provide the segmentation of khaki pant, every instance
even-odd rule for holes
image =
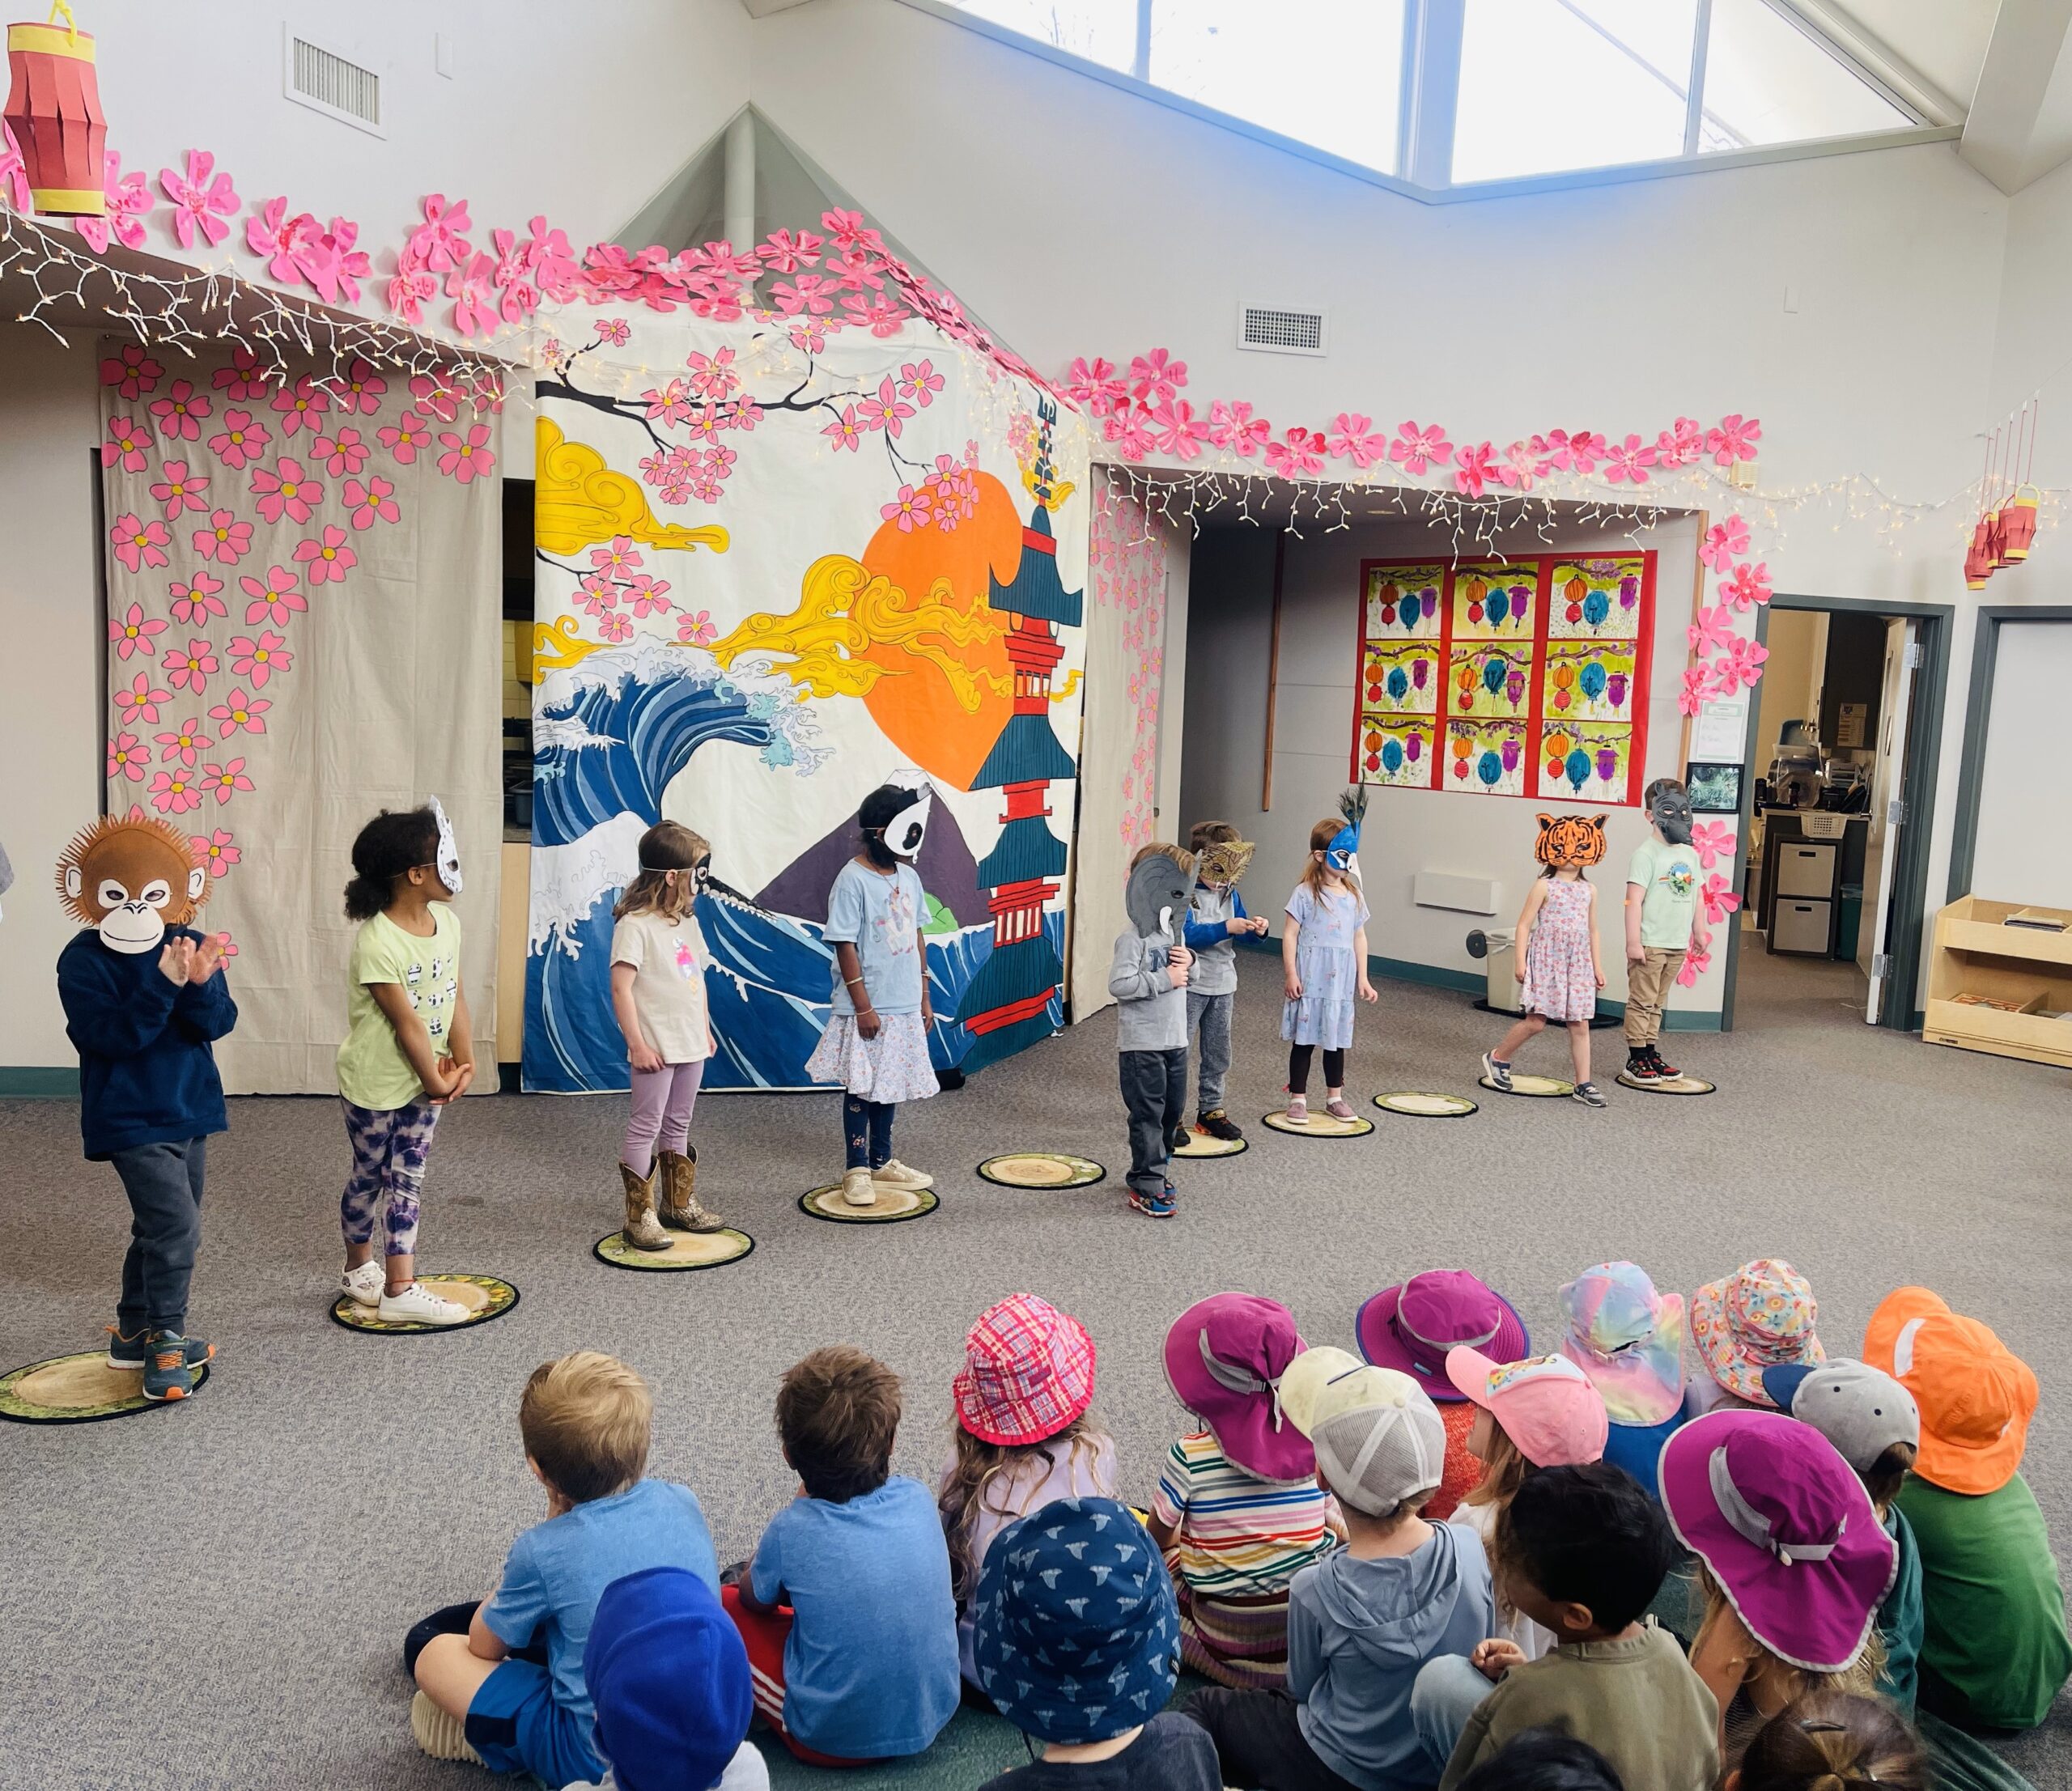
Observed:
[[[1661,1033],[1663,1008],[1686,956],[1686,949],[1645,947],[1643,962],[1628,964],[1628,992],[1624,1017],[1624,1037],[1629,1047],[1639,1048],[1656,1043]]]

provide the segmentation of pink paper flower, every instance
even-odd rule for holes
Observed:
[[[655,579],[648,573],[635,575],[626,587],[625,594],[635,617],[643,619],[652,613],[668,613],[674,607],[665,594],[672,588],[669,581]]]
[[[236,520],[229,509],[219,509],[210,512],[205,525],[193,531],[192,540],[193,549],[202,558],[234,567],[251,549],[252,524]]]
[[[202,790],[214,795],[219,805],[227,803],[235,792],[252,791],[254,787],[251,779],[244,772],[245,759],[239,756],[222,764],[208,763],[203,766]]]
[[[211,384],[231,402],[243,404],[262,401],[278,381],[274,371],[261,367],[255,355],[248,349],[240,346],[232,349],[230,365],[216,369]]]
[[[130,781],[142,781],[150,762],[150,752],[141,745],[136,734],[121,731],[108,741],[105,776],[111,781],[119,775]]]
[[[692,613],[686,613],[679,618],[677,639],[680,643],[704,647],[716,639],[717,631],[707,611],[703,610]]]
[[[1284,441],[1268,443],[1264,453],[1269,469],[1279,477],[1291,478],[1316,476],[1323,471],[1325,439],[1321,431],[1311,431],[1296,425],[1286,430]]]
[[[1170,400],[1187,383],[1187,363],[1172,359],[1170,350],[1161,347],[1132,359],[1130,372],[1132,397],[1148,406]]]
[[[893,302],[890,299],[881,295],[872,296],[853,295],[843,299],[843,308],[854,313],[847,321],[868,327],[874,337],[883,339],[897,334],[911,313]],[[841,320],[830,320],[826,326],[832,330],[842,327]]]
[[[251,489],[264,520],[278,524],[284,515],[296,524],[308,522],[315,505],[321,503],[325,491],[321,482],[307,474],[299,460],[282,456],[273,469],[257,467],[251,474]]]
[[[825,240],[810,231],[800,231],[796,235],[786,228],[773,231],[758,250],[763,262],[774,272],[789,274],[817,262]]]
[[[1677,702],[1679,712],[1685,716],[1694,716],[1714,693],[1713,680],[1710,668],[1702,662],[1685,668]]]
[[[1104,433],[1125,459],[1134,460],[1144,459],[1156,445],[1156,436],[1151,427],[1151,412],[1140,403],[1111,414],[1104,422]]]
[[[293,387],[278,393],[272,400],[272,409],[282,415],[282,427],[284,437],[291,437],[304,428],[316,429],[318,417],[330,409],[329,393],[307,374],[296,379]]]
[[[487,425],[478,423],[469,427],[465,439],[452,432],[441,432],[439,439],[446,451],[439,456],[439,471],[464,486],[480,476],[486,476],[495,465],[495,456],[486,448],[490,432]]]
[[[346,479],[342,488],[342,498],[350,511],[349,520],[353,529],[361,532],[371,527],[377,519],[393,524],[400,520],[400,509],[393,497],[394,486],[379,475],[370,475],[365,482],[352,478]]]
[[[307,611],[307,601],[297,588],[299,576],[280,566],[274,566],[263,581],[247,575],[240,577],[239,584],[250,599],[244,618],[248,627],[264,620],[270,620],[277,626],[285,626],[291,613]]]
[[[1452,461],[1453,449],[1440,425],[1433,425],[1428,430],[1421,430],[1413,419],[1400,424],[1398,437],[1390,446],[1389,457],[1412,474],[1421,475],[1433,466],[1442,466]]]
[[[1729,694],[1739,686],[1752,687],[1762,677],[1762,664],[1768,656],[1768,650],[1752,639],[1737,637],[1729,643],[1723,656],[1713,664],[1719,694]]]
[[[1463,448],[1457,451],[1455,482],[1458,490],[1467,495],[1478,498],[1484,494],[1488,478],[1492,474],[1493,444],[1486,441],[1473,448]]]
[[[1699,550],[1699,558],[1708,567],[1723,571],[1728,563],[1747,550],[1750,538],[1747,524],[1740,516],[1735,515],[1709,528]]]
[[[210,398],[196,393],[191,382],[182,378],[173,380],[168,396],[154,401],[149,407],[161,435],[169,440],[176,439],[192,442],[200,439],[200,419],[207,418],[214,410]]]
[[[154,391],[164,370],[142,345],[125,344],[115,356],[103,359],[100,364],[101,384],[117,387],[120,397],[133,401]]]
[[[830,210],[822,215],[821,224],[836,248],[850,251],[859,248],[880,252],[884,246],[879,231],[864,226],[861,213],[852,210]]]
[[[1767,605],[1771,599],[1772,588],[1765,562],[1751,565],[1745,562],[1737,565],[1731,579],[1722,587],[1722,594],[1738,612],[1745,612],[1753,605]]]
[[[1671,430],[1662,431],[1658,435],[1655,448],[1658,463],[1666,468],[1675,468],[1696,460],[1705,450],[1705,431],[1696,419],[1678,416]]]
[[[881,516],[885,520],[895,522],[902,533],[911,533],[927,525],[932,519],[932,507],[929,494],[911,485],[902,485],[894,500],[881,507]]]
[[[445,272],[465,263],[473,251],[466,233],[472,227],[465,198],[448,203],[443,194],[433,193],[422,200],[422,223],[414,229],[407,243],[410,250],[427,267],[435,272]]]
[[[157,705],[169,699],[168,691],[154,687],[150,674],[139,671],[130,685],[119,687],[114,693],[114,700],[121,711],[121,719],[125,724],[156,723],[159,719]]]
[[[609,643],[622,643],[631,638],[633,631],[631,620],[622,613],[614,612],[602,615],[598,622],[598,631],[601,638]]]
[[[1693,947],[1688,952],[1676,978],[1679,985],[1686,987],[1694,987],[1700,976],[1711,966],[1710,951]]]
[[[108,533],[118,560],[132,572],[138,571],[145,566],[157,567],[169,565],[169,558],[165,550],[170,544],[170,536],[163,522],[155,519],[145,523],[134,514],[120,515]]]
[[[1350,457],[1356,467],[1364,470],[1386,454],[1388,439],[1385,432],[1374,432],[1369,417],[1341,412],[1335,419],[1333,431],[1327,442],[1327,451],[1332,457]]]
[[[111,418],[107,437],[99,450],[102,466],[108,469],[119,462],[125,471],[140,472],[145,469],[152,442],[149,428],[127,417]]]
[[[1067,396],[1088,406],[1093,416],[1103,417],[1128,400],[1127,382],[1117,376],[1115,364],[1103,358],[1098,358],[1089,364],[1083,357],[1074,359],[1063,389]]]
[[[1544,435],[1534,435],[1527,446],[1534,458],[1535,476],[1544,478],[1550,472],[1570,470],[1573,465],[1573,452],[1566,431],[1556,429]]]
[[[271,708],[270,700],[248,696],[242,689],[233,689],[223,703],[210,709],[210,718],[219,724],[219,737],[227,740],[240,730],[256,734],[266,732],[263,715]]]
[[[1215,401],[1212,403],[1210,439],[1215,445],[1233,450],[1243,458],[1256,457],[1272,437],[1271,424],[1266,418],[1253,417],[1253,408],[1248,402]]]
[[[1707,878],[1700,892],[1705,905],[1708,923],[1717,926],[1741,906],[1741,898],[1726,877],[1715,874]]]
[[[616,346],[624,346],[630,338],[630,323],[624,318],[598,319],[595,326],[597,334],[602,342]]]
[[[363,358],[355,355],[349,364],[342,388],[335,394],[336,406],[342,414],[375,415],[379,412],[381,398],[388,390],[388,382]]]
[[[1522,491],[1530,490],[1535,481],[1538,460],[1529,444],[1522,439],[1510,444],[1505,451],[1503,459],[1493,469],[1497,477],[1504,486]]]
[[[181,813],[200,807],[202,796],[185,768],[175,770],[159,770],[153,777],[149,792],[153,804],[161,813]]]
[[[881,380],[877,395],[863,398],[858,407],[860,418],[867,429],[883,429],[891,438],[898,436],[905,419],[915,415],[915,407],[899,399],[891,379]]]
[[[210,643],[204,639],[191,639],[185,650],[168,649],[163,664],[172,688],[189,690],[197,698],[205,693],[208,678],[219,671],[219,662]]]
[[[833,421],[819,431],[822,435],[832,440],[837,451],[856,452],[865,428],[858,417],[854,405],[843,408]]]
[[[1199,456],[1203,443],[1208,437],[1209,427],[1206,419],[1195,419],[1190,401],[1175,397],[1159,405],[1153,413],[1153,421],[1157,428],[1157,444],[1160,450],[1182,461],[1190,461]]]
[[[169,587],[174,618],[186,626],[207,626],[210,618],[227,616],[227,609],[219,594],[224,588],[222,582],[198,570],[193,576],[191,583],[175,581]]]
[[[387,284],[386,298],[389,310],[407,325],[418,325],[422,323],[424,307],[435,299],[440,289],[438,277],[425,267],[422,259],[406,245],[398,252],[397,272]]]
[[[26,163],[11,125],[0,120],[0,192],[17,212],[27,216],[33,210],[33,193],[27,176]]]
[[[163,749],[160,757],[163,762],[178,762],[190,768],[198,762],[198,753],[207,745],[207,737],[199,718],[189,718],[173,730],[155,736],[156,743]]]
[[[1723,859],[1730,862],[1735,849],[1736,828],[1726,821],[1701,821],[1693,823],[1691,842],[1702,868],[1709,869]]]
[[[1693,653],[1702,658],[1722,648],[1735,633],[1732,613],[1724,604],[1712,608],[1699,609],[1696,621],[1687,628],[1687,637]]]
[[[106,254],[111,235],[125,247],[138,250],[145,245],[146,234],[142,220],[155,205],[142,170],[121,176],[121,155],[111,150],[104,152],[104,189],[108,213],[102,218],[80,217],[73,220],[80,236],[97,253]]]
[[[487,254],[476,254],[448,275],[444,286],[448,295],[457,300],[451,316],[455,329],[463,337],[494,333],[498,312],[494,286],[495,261]]]
[[[333,476],[360,473],[371,451],[357,429],[348,426],[339,428],[335,437],[319,435],[310,451],[318,464]]]
[[[267,427],[242,410],[229,409],[223,414],[223,429],[209,439],[209,448],[228,466],[237,471],[258,459],[264,448],[273,440]]]
[[[1656,464],[1657,450],[1645,444],[1638,434],[1628,434],[1623,443],[1609,449],[1606,476],[1607,482],[1615,484],[1626,480],[1636,485],[1649,482],[1645,469]]]
[[[210,484],[209,477],[191,473],[185,461],[173,461],[163,464],[160,479],[153,482],[149,488],[151,497],[163,506],[165,520],[169,523],[176,521],[185,511],[205,511],[208,507],[202,496]]]
[[[771,287],[772,297],[779,312],[788,317],[802,314],[823,316],[833,312],[839,288],[835,282],[816,274],[800,274],[793,282],[778,281]]]
[[[1737,461],[1752,461],[1758,456],[1756,444],[1761,438],[1760,420],[1736,414],[1723,418],[1720,425],[1708,433],[1705,445],[1717,465],[1728,466]]]
[[[347,571],[357,564],[357,553],[348,545],[346,530],[328,524],[323,527],[319,537],[304,540],[295,546],[292,555],[297,562],[308,566],[308,580],[312,588],[329,583],[342,583]],[[248,614],[248,624],[257,618]]]
[[[242,859],[240,850],[235,846],[233,833],[217,828],[206,835],[193,835],[191,843],[196,862],[209,870],[212,880]],[[232,949],[226,944],[226,955],[229,955]]]
[[[276,673],[285,674],[291,668],[293,656],[286,650],[285,639],[269,630],[261,632],[256,639],[242,635],[234,637],[230,644],[233,673],[248,679],[255,689],[262,688]]]
[[[427,422],[414,411],[405,409],[397,424],[381,427],[376,432],[378,439],[391,450],[396,460],[401,465],[412,465],[420,452],[430,452],[433,439]]]
[[[173,229],[182,248],[192,249],[197,230],[210,246],[221,244],[230,231],[227,219],[236,214],[241,203],[227,173],[214,172],[214,158],[210,151],[189,150],[185,177],[162,168],[159,177],[159,188],[174,207]]]

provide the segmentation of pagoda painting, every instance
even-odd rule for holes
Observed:
[[[1063,964],[1045,927],[1045,911],[1067,868],[1067,847],[1051,830],[1050,786],[1076,777],[1075,762],[1056,737],[1050,720],[1052,673],[1064,655],[1057,630],[1082,626],[1083,591],[1066,591],[1058,570],[1051,512],[1070,494],[1072,486],[1057,482],[1051,451],[1056,406],[1046,398],[1039,401],[1034,456],[1024,470],[1024,482],[1034,499],[1014,577],[1007,585],[990,577],[989,605],[1008,626],[1004,646],[1013,670],[1013,712],[969,787],[1002,791],[1004,805],[999,842],[976,868],[995,927],[992,949],[964,991],[955,1016],[974,1039],[960,1066],[971,1072],[1010,1055],[1055,1030],[1049,1009],[1063,983]]]

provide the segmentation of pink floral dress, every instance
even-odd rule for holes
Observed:
[[[1589,1021],[1595,1012],[1597,991],[1592,947],[1593,886],[1580,878],[1572,881],[1557,878],[1548,880],[1545,897],[1529,938],[1522,1001],[1524,1009],[1556,1021]]]

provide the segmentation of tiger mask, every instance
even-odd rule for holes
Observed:
[[[1606,814],[1587,817],[1572,814],[1556,817],[1543,813],[1538,815],[1539,830],[1534,854],[1538,862],[1551,868],[1574,867],[1585,869],[1602,861],[1607,851]]]

